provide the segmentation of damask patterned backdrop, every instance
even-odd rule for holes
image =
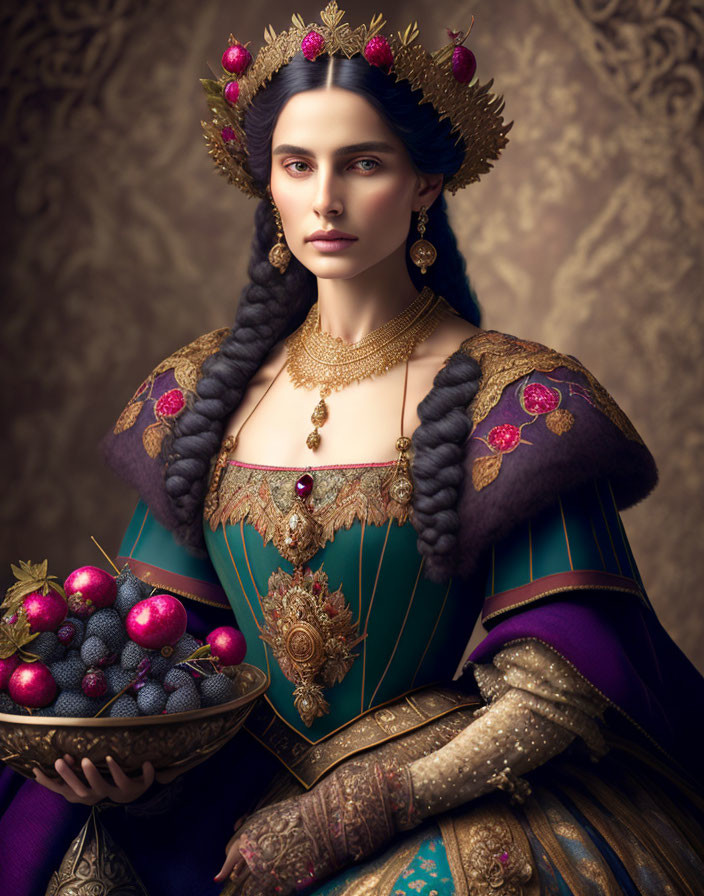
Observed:
[[[212,173],[198,125],[205,108],[197,79],[215,68],[229,31],[258,47],[265,24],[286,28],[293,8],[277,0],[268,6],[223,0],[16,0],[2,4],[3,47],[0,59],[3,108],[0,190],[11,229],[3,244],[2,374],[4,403],[1,584],[9,584],[9,561],[47,558],[60,577],[77,565],[102,561],[88,537],[92,534],[114,555],[135,499],[103,465],[96,445],[145,374],[174,348],[232,320],[246,265],[254,205]],[[483,79],[493,75],[516,125],[496,172],[451,201],[453,218],[484,308],[486,325],[547,343],[580,358],[599,377],[632,419],[656,457],[662,480],[653,496],[624,516],[646,584],[663,622],[692,659],[704,667],[702,509],[704,490],[702,373],[704,249],[704,8],[699,0],[440,0],[432,4],[386,4],[386,19],[396,29],[418,15],[425,44],[440,46],[446,26],[465,27],[471,13],[477,17],[472,39]],[[355,23],[369,19],[378,5],[363,1],[348,12]],[[307,0],[296,7],[308,22],[316,19],[321,4]]]

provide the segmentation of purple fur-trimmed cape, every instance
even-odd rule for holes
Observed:
[[[657,480],[654,460],[628,420],[596,380],[576,360],[541,346],[489,331],[464,342],[461,349],[479,361],[482,373],[479,391],[468,410],[473,426],[465,451],[465,481],[458,508],[460,526],[456,557],[428,557],[426,562],[445,577],[473,575],[490,546],[564,494],[594,479],[609,479],[618,506],[623,509],[646,496]],[[592,589],[574,597],[562,594],[501,615],[470,660],[485,663],[508,642],[537,637],[567,659],[606,697],[634,731],[694,773],[698,770],[704,681],[670,639],[644,601],[630,595]],[[161,524],[173,529],[176,520],[165,492],[160,454],[161,441],[196,385],[202,361],[214,352],[227,331],[215,331],[190,344],[158,366],[137,391],[102,446],[110,466],[137,490]],[[184,792],[162,832],[158,816],[116,818],[108,827],[131,857],[142,855],[143,865],[137,868],[149,887],[149,875],[159,868],[155,892],[169,892],[169,856],[182,849],[196,853],[214,873],[221,860],[222,846],[211,833],[230,825],[244,794],[236,792],[227,764],[243,760],[232,745],[183,778]],[[85,807],[68,805],[61,798],[5,769],[0,781],[0,892],[32,896],[43,886],[87,814]],[[204,832],[197,845],[188,838],[194,824],[192,812],[215,774],[228,785],[217,804],[199,815],[196,826]],[[252,764],[245,781],[270,773],[262,750],[248,759]],[[220,891],[206,883],[194,859],[192,890],[203,894]],[[215,617],[200,623],[203,630],[214,627]],[[200,607],[201,612],[222,613],[227,611]],[[188,622],[197,631],[197,619]]]

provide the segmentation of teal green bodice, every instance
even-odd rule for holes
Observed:
[[[211,562],[190,556],[141,502],[123,540],[119,557],[147,582],[217,608],[231,606],[248,644],[246,660],[262,669],[270,679],[265,706],[258,706],[247,727],[278,755],[294,763],[302,752],[359,717],[402,696],[416,693],[404,702],[405,724],[446,711],[447,704],[423,707],[417,690],[428,684],[449,683],[462,656],[480,608],[487,626],[545,599],[563,599],[571,592],[600,592],[608,600],[623,592],[645,597],[608,482],[589,483],[577,491],[562,496],[495,543],[471,581],[434,583],[425,578],[407,508],[392,501],[389,486],[395,467],[393,463],[351,467],[327,467],[310,470],[312,490],[303,502],[296,497],[295,485],[305,471],[231,463],[225,454],[205,505],[205,536]],[[291,664],[291,652],[302,658],[310,646],[329,650],[328,662],[313,675],[305,663]],[[399,720],[389,706],[370,715],[391,736]],[[301,685],[318,686],[320,701],[314,714],[301,703]],[[229,610],[218,609],[209,626],[228,624]]]
[[[248,643],[246,661],[264,670],[270,681],[266,697],[279,717],[310,742],[317,742],[366,712],[429,683],[450,682],[460,660],[480,604],[468,598],[466,583],[461,600],[452,582],[434,583],[423,577],[423,561],[416,547],[417,535],[404,508],[389,497],[388,484],[395,464],[309,469],[314,485],[306,501],[317,536],[303,564],[286,544],[303,502],[295,495],[295,483],[305,471],[255,467],[230,461],[218,486],[205,530],[209,555]],[[348,623],[342,627],[351,656],[337,682],[322,688],[329,710],[307,724],[294,703],[298,665],[290,663],[286,646],[277,648],[270,636],[287,612],[285,599],[297,566],[306,576],[323,614],[322,638],[327,618],[337,622],[347,612]]]

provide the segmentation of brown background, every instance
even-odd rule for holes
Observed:
[[[0,83],[4,107],[0,168],[2,206],[11,226],[1,248],[4,274],[2,329],[2,547],[0,583],[9,584],[9,561],[49,558],[50,569],[62,577],[75,566],[102,561],[88,537],[93,533],[113,555],[136,498],[103,466],[95,446],[146,373],[176,347],[231,320],[246,265],[254,204],[213,174],[198,127],[205,108],[197,79],[217,67],[229,31],[258,49],[265,24],[286,28],[293,8],[275,1],[265,14],[253,2],[133,0],[14,2],[4,6]],[[704,201],[704,29],[702,3],[655,0],[438,0],[431,5],[386,4],[387,23],[397,30],[419,15],[423,42],[430,50],[445,42],[444,26],[464,28],[471,13],[477,20],[471,39],[482,81],[493,75],[515,123],[508,148],[493,174],[451,200],[452,217],[485,311],[484,325],[533,338],[579,357],[598,376],[633,420],[658,461],[662,482],[651,498],[624,515],[637,559],[662,622],[694,661],[704,668],[702,511],[704,439],[702,388]],[[369,20],[377,5],[358,1],[348,15],[353,25]],[[302,2],[295,7],[307,21],[316,21],[320,3]]]

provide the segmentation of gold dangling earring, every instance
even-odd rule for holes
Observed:
[[[283,231],[280,212],[271,198],[277,233],[277,241],[268,252],[268,259],[271,265],[278,269],[282,276],[285,272],[291,259],[291,253],[284,240]],[[270,198],[271,193],[268,190]]]
[[[419,239],[414,242],[410,248],[410,255],[411,259],[415,265],[421,268],[421,273],[425,274],[428,267],[434,263],[437,257],[437,251],[434,245],[424,238],[428,218],[426,206],[422,206],[418,213],[418,221],[417,225],[419,234]]]

